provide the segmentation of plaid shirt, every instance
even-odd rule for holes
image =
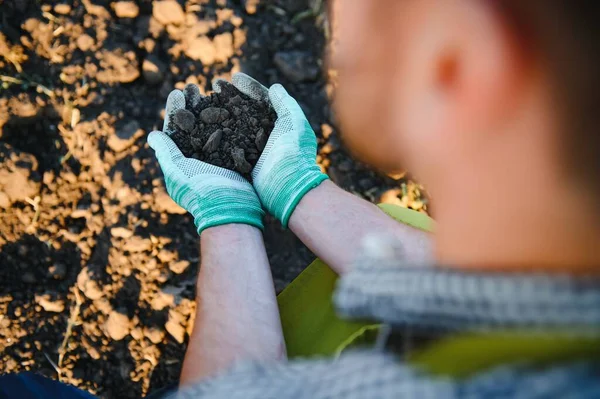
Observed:
[[[433,331],[437,334],[453,334],[463,332],[484,333],[500,329],[518,328],[543,334],[545,330],[556,328],[571,328],[573,336],[600,336],[600,283],[599,279],[527,274],[519,275],[476,273],[431,267],[402,267],[384,263],[373,266],[367,263],[340,279],[335,297],[336,305],[340,313],[350,318],[371,318],[393,326],[406,337],[412,336],[411,331]],[[393,353],[374,349],[348,352],[335,359],[302,360],[285,363],[248,363],[238,365],[227,373],[174,394],[175,398],[341,398],[473,398],[477,397],[544,398],[600,398],[600,360],[564,362],[544,367],[535,367],[525,364],[504,364],[483,370],[465,379],[458,379],[432,375],[404,361]]]

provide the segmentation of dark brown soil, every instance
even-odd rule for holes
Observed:
[[[251,172],[258,160],[265,146],[274,124],[276,118],[276,114],[268,102],[253,99],[243,94],[234,85],[224,82],[221,86],[221,91],[199,99],[198,104],[186,104],[186,109],[181,109],[174,115],[169,128],[174,132],[171,137],[186,157],[191,157],[221,167],[236,171],[251,181]]]
[[[194,319],[199,242],[192,218],[168,197],[157,161],[146,141],[147,132],[162,128],[165,101],[172,88],[183,89],[188,82],[199,85],[202,94],[210,95],[210,83],[217,78],[229,80],[235,71],[244,71],[267,86],[280,82],[297,99],[316,133],[319,147],[317,162],[337,185],[372,202],[392,202],[424,211],[426,205],[418,185],[402,175],[387,177],[354,160],[345,148],[329,101],[335,91],[335,71],[323,70],[323,54],[329,31],[322,10],[311,11],[312,0],[271,0],[257,1],[222,0],[152,1],[69,0],[55,1],[0,0],[0,374],[33,371],[77,386],[103,398],[138,398],[177,381]],[[276,289],[279,293],[315,256],[288,230],[283,230],[278,222],[267,216],[264,237]]]

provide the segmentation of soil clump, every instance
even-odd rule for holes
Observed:
[[[197,159],[211,164],[238,172],[247,179],[251,181],[251,171],[256,164],[266,144],[276,119],[276,113],[267,101],[253,99],[239,91],[236,87],[229,83],[223,82],[221,86],[221,91],[199,99],[198,104],[186,104],[186,109],[181,109],[175,112],[171,121],[170,129],[174,132],[171,137],[185,156]]]

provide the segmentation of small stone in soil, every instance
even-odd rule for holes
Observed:
[[[196,152],[203,152],[203,140],[197,137],[191,137],[191,144],[192,146]]]
[[[94,39],[90,36],[86,34],[83,34],[77,38],[76,43],[78,47],[81,51],[87,51],[92,47],[94,43]]]
[[[133,237],[133,232],[130,230],[126,228],[122,227],[115,227],[110,230],[112,236],[118,238],[122,238],[126,239],[131,237],[132,235]]]
[[[50,312],[59,313],[64,310],[64,302],[60,300],[52,300],[49,294],[42,295],[35,295],[35,302],[41,306],[45,311]]]
[[[144,336],[150,340],[151,342],[155,344],[159,344],[164,339],[165,335],[165,334],[164,330],[153,327],[149,327],[151,328],[145,328],[144,331]]]
[[[242,98],[238,95],[233,97],[229,100],[228,105],[234,106],[232,105],[239,105],[243,102]]]
[[[223,132],[220,128],[219,130],[217,130],[213,133],[211,135],[202,149],[202,151],[206,154],[215,152],[217,150],[220,143]]]
[[[126,337],[129,333],[130,329],[129,321],[128,317],[124,314],[112,310],[105,324],[105,329],[109,337],[117,341],[121,340]]]
[[[258,0],[245,0],[244,3],[245,9],[248,14],[251,15],[256,13],[259,2]]]
[[[181,261],[174,262],[170,264],[169,265],[169,269],[173,272],[177,274],[181,274],[182,273],[190,266],[190,262],[185,260],[179,260]]]
[[[54,6],[54,11],[58,14],[64,15],[68,15],[71,11],[71,6],[68,4],[58,4]]]
[[[134,253],[148,251],[152,248],[152,243],[150,239],[146,239],[139,236],[133,236],[128,239],[123,247],[124,250]]]
[[[165,0],[161,1],[153,1],[153,16],[157,21],[163,25],[171,25],[169,24],[178,25],[185,23],[185,14],[181,6],[177,1],[171,0]]]
[[[178,109],[173,115],[173,121],[177,127],[186,132],[191,132],[194,126],[195,118],[193,113],[185,109]]]
[[[249,164],[245,158],[245,154],[243,149],[239,148],[233,149],[231,154],[235,164],[235,169],[241,173],[249,173],[252,169],[252,165]]]
[[[118,1],[115,3],[113,3],[115,13],[118,18],[136,18],[139,13],[139,9],[136,3],[132,1]]]
[[[210,107],[201,111],[200,118],[204,123],[211,124],[221,123],[222,122],[229,118],[229,113],[226,109],[214,107]]]
[[[265,132],[262,128],[257,132],[255,142],[256,146],[259,151],[263,151],[267,142],[268,138],[267,134]]]
[[[92,279],[92,275],[87,267],[84,267],[79,274],[77,280],[77,284],[78,288],[82,291],[87,298],[94,300],[101,298],[104,294],[102,290],[96,281]]]
[[[194,39],[192,39],[184,51],[186,56],[194,60],[199,60],[202,64],[206,66],[211,65],[215,62],[216,54],[216,48],[212,40],[205,36],[201,36]]]
[[[168,333],[180,344],[184,342],[185,338],[185,328],[180,324],[176,321],[172,320],[169,320],[165,325],[165,327]]]

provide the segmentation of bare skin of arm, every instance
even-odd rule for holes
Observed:
[[[287,358],[273,282],[261,231],[251,226],[240,224],[231,224],[206,229],[201,236],[201,265],[197,285],[197,310],[194,328],[186,353],[180,381],[180,385],[186,385],[214,375],[229,368],[235,363],[242,360],[276,361]]]
[[[332,182],[327,180],[306,194],[298,204],[289,221],[289,227],[317,256],[339,274],[347,272],[359,256],[365,239],[370,236],[385,236],[390,237],[399,243],[403,249],[402,253],[406,261],[420,263],[433,258],[433,247],[431,238],[429,234],[398,222],[392,219],[376,206],[339,188]]]
[[[184,385],[199,381],[225,370],[238,361],[247,360],[276,361],[286,359],[285,347],[272,278],[261,232],[255,228],[247,225],[233,224],[206,229],[201,235],[202,261],[197,287],[198,297],[195,324],[186,354],[180,382]],[[432,257],[431,240],[428,234],[395,221],[375,206],[339,188],[330,181],[326,181],[305,195],[291,217],[289,225],[292,230],[313,252],[340,274],[348,271],[359,254],[364,238],[373,234],[383,234],[394,237],[403,245],[407,261],[421,262]]]

